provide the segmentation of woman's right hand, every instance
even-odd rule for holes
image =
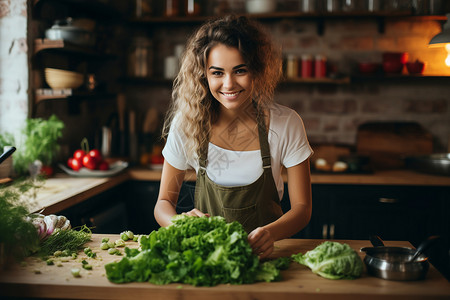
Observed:
[[[203,216],[209,217],[210,215],[206,213],[204,213],[199,210],[195,208],[187,212],[183,212],[182,215],[194,216],[199,217],[205,217]]]

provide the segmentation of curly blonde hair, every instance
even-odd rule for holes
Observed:
[[[253,78],[253,92],[252,97],[258,111],[263,111],[273,100],[274,91],[282,73],[281,51],[272,42],[269,36],[260,24],[245,17],[227,16],[222,18],[209,21],[200,27],[189,39],[181,61],[180,71],[174,81],[171,104],[163,128],[163,138],[167,137],[170,127],[175,116],[177,116],[177,124],[187,138],[186,151],[188,156],[195,154],[199,155],[201,145],[209,141],[212,124],[217,119],[219,111],[219,103],[210,92],[207,80],[207,60],[211,49],[220,43],[239,50]]]

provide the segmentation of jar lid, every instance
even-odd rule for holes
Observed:
[[[301,59],[304,60],[312,60],[312,55],[310,54],[302,54]]]

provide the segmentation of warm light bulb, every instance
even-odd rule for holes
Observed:
[[[445,46],[445,48],[447,52],[447,56],[445,60],[445,63],[447,67],[450,67],[450,43],[447,43]]]

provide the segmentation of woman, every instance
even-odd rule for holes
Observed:
[[[204,24],[188,41],[179,73],[174,83],[173,100],[164,129],[167,139],[163,152],[165,159],[162,173],[160,191],[155,208],[155,218],[161,226],[169,226],[174,215],[180,189],[187,169],[195,169],[197,174],[194,208],[184,214],[196,216],[222,215],[229,221],[238,220],[249,233],[248,240],[254,252],[263,259],[272,253],[275,241],[292,236],[308,224],[311,214],[311,188],[309,166],[309,158],[312,152],[308,142],[301,118],[292,110],[274,103],[272,99],[275,87],[281,76],[281,61],[280,54],[260,26],[244,17],[229,16]],[[280,204],[283,191],[282,165],[287,169],[289,193],[291,209],[283,215]]]

